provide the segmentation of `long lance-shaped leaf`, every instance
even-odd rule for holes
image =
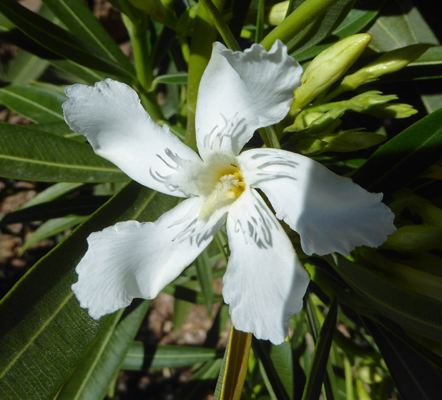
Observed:
[[[289,53],[293,56],[295,56],[312,47],[330,35],[333,30],[341,23],[353,7],[355,0],[340,0],[331,7],[319,18],[307,27],[288,44]],[[304,1],[295,2],[295,7],[299,5]]]
[[[424,295],[395,285],[384,279],[381,274],[357,263],[351,262],[340,256],[333,256],[335,269],[339,274],[362,298],[370,303],[380,314],[389,318],[403,327],[424,337],[436,340],[440,340],[442,336],[442,304],[438,301]]]
[[[363,187],[373,192],[381,192],[389,194],[402,187],[418,176],[432,165],[441,157],[442,151],[442,108],[429,115],[411,126],[389,141],[373,154],[363,166],[358,169],[352,177],[354,181]]]
[[[0,3],[0,11],[23,32],[33,40],[49,50],[64,58],[66,58],[88,67],[127,78],[131,80],[135,80],[133,73],[120,64],[115,62],[106,55],[82,41],[75,36],[21,5],[14,0],[2,0]]]
[[[108,321],[108,316],[95,321],[80,307],[70,287],[77,279],[74,268],[85,253],[87,247],[86,238],[91,232],[98,231],[119,221],[131,219],[142,221],[152,221],[178,203],[176,198],[160,194],[133,182],[123,189],[44,258],[39,261],[19,282],[0,303],[0,398],[5,400],[42,399],[53,398],[93,343]]]
[[[103,399],[114,377],[118,372],[146,314],[150,301],[143,301],[138,307],[123,318],[114,329],[110,329],[100,342],[96,343],[63,387],[62,391],[57,395],[57,400],[76,400],[99,399]],[[119,319],[124,310],[122,310],[115,315]]]
[[[380,325],[372,321],[367,318],[363,318],[364,323],[372,335],[389,369],[389,371],[401,395],[404,400],[413,400],[417,399],[428,400],[436,399],[440,397],[440,383],[442,379],[442,373],[438,370],[428,361]]]
[[[217,384],[215,389],[214,400],[238,400],[240,399],[244,383],[247,372],[247,368],[250,350],[252,338],[252,334],[239,331],[236,330],[232,323],[230,334],[229,344],[226,350]]]
[[[21,210],[7,214],[0,219],[0,225],[4,225],[34,221],[43,221],[55,218],[60,218],[69,215],[90,215],[106,202],[109,198],[109,196],[83,196],[76,198],[66,199],[40,204],[33,206],[27,207]]]
[[[276,357],[274,348],[282,347],[272,345],[271,343],[253,338],[253,348],[255,356],[258,357],[262,364],[268,383],[271,387],[271,389],[278,400],[290,400],[293,395],[293,386],[291,389],[290,394],[285,386],[273,360],[272,351]],[[289,342],[284,342],[282,345],[286,351],[290,352],[291,356],[291,348]]]
[[[62,104],[67,100],[66,96],[44,89],[27,85],[9,85],[4,87],[0,88],[0,103],[19,114],[32,121],[38,123],[47,123],[51,122],[64,121],[62,109]]]
[[[136,340],[131,346],[122,365],[122,369],[131,370],[154,369],[173,368],[192,365],[197,363],[210,361],[222,357],[216,349],[187,346],[165,345],[158,345],[148,346],[141,342]]]
[[[207,248],[200,255],[197,259],[196,263],[198,278],[201,288],[206,304],[207,310],[210,317],[213,303],[213,287],[212,266],[208,252]]]
[[[370,5],[370,9],[361,9],[353,8],[341,24],[333,31],[331,36],[328,37],[326,41],[315,46],[301,53],[296,55],[296,60],[300,62],[314,57],[318,54],[338,41],[344,38],[360,32],[375,19],[384,4],[386,0],[371,0]]]
[[[43,3],[56,15],[69,31],[83,41],[91,45],[101,52],[106,54],[110,59],[121,64],[129,71],[133,71],[133,66],[125,54],[123,53],[118,45],[107,32],[82,0],[43,0]]]
[[[317,340],[309,373],[308,372],[307,380],[302,399],[305,400],[314,400],[319,399],[321,393],[321,389],[327,367],[328,359],[336,324],[337,312],[337,301],[335,297],[332,301],[327,315],[321,329]]]
[[[90,146],[29,127],[4,123],[0,123],[0,176],[17,179],[38,181],[55,182],[123,182],[129,179],[125,174],[111,163],[96,155]]]
[[[65,217],[52,219],[40,225],[34,233],[26,239],[22,246],[18,255],[20,257],[25,253],[27,249],[36,243],[44,240],[63,232],[74,227],[78,225],[88,218],[85,216],[67,216]]]

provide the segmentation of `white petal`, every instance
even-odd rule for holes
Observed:
[[[226,303],[230,305],[230,311],[232,322],[236,329],[247,332],[252,332],[257,338],[269,340],[275,344],[279,344],[284,341],[288,333],[288,325],[290,317],[301,310],[303,304],[302,300],[309,283],[309,276],[296,255],[289,239],[279,223],[256,191],[247,189],[232,206],[227,219],[227,231],[231,253],[226,273],[224,278],[223,296]]]
[[[293,91],[299,85],[302,69],[292,57],[288,56],[286,47],[278,39],[268,53],[262,46],[255,44],[243,52],[233,52],[220,43],[214,43],[211,59],[202,77],[199,88],[196,115],[196,128],[197,142],[200,155],[206,160],[212,151],[238,155],[242,148],[252,136],[255,130],[278,122],[286,116],[294,96]]]
[[[356,247],[364,245],[374,247],[380,246],[395,229],[393,222],[394,215],[387,206],[381,202],[383,195],[370,193],[354,183],[348,178],[336,175],[320,164],[307,157],[281,150],[269,149],[257,149],[244,152],[238,159],[246,184],[259,188],[266,194],[276,212],[276,216],[284,221],[301,236],[301,247],[305,253],[323,255],[335,252],[347,255]]]
[[[164,193],[180,197],[187,197],[191,194],[186,185],[188,181],[188,170],[198,168],[202,163],[197,154],[184,144],[174,135],[170,132],[167,126],[159,127],[150,117],[141,105],[137,93],[125,84],[107,78],[105,81],[96,83],[94,87],[78,84],[67,87],[66,94],[70,99],[63,104],[65,120],[73,131],[85,135],[96,153],[114,163],[130,177],[143,185]],[[179,181],[181,186],[176,187]]]
[[[153,299],[169,283],[177,277],[207,246],[226,219],[226,213],[216,213],[206,220],[199,220],[198,216],[202,208],[201,198],[192,198],[184,201],[152,223],[139,223],[135,221],[122,222],[98,232],[91,234],[88,239],[89,249],[76,268],[79,280],[72,288],[82,308],[88,308],[90,316],[97,319],[104,315],[115,311],[130,304],[134,297]]]

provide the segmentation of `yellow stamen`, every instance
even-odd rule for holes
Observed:
[[[236,200],[244,191],[246,186],[240,170],[234,167],[222,172],[215,184],[213,191],[208,197],[199,215],[199,219],[203,219],[210,215],[213,210],[220,208]]]

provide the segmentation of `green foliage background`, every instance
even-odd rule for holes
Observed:
[[[209,389],[217,399],[227,398],[221,386],[238,384],[222,378],[233,361],[215,346],[227,320],[226,305],[219,307],[206,347],[160,345],[149,347],[134,338],[150,306],[147,300],[94,322],[80,307],[69,286],[76,281],[75,267],[87,249],[86,238],[91,233],[123,220],[153,221],[177,204],[175,199],[133,183],[115,166],[96,155],[82,137],[70,131],[64,123],[61,105],[65,100],[64,86],[77,82],[92,84],[109,76],[136,88],[148,113],[160,124],[167,124],[178,137],[194,147],[194,116],[198,83],[210,56],[212,41],[219,40],[245,48],[255,41],[267,44],[282,37],[292,55],[305,66],[322,51],[343,38],[363,31],[372,34],[372,42],[348,73],[352,73],[387,52],[423,42],[431,47],[400,71],[358,88],[358,93],[374,90],[397,96],[419,112],[407,119],[381,118],[350,112],[333,117],[333,125],[320,125],[304,133],[311,142],[322,144],[320,152],[300,145],[301,131],[285,133],[284,126],[275,127],[274,136],[255,137],[252,146],[280,144],[285,148],[309,154],[335,172],[349,177],[369,191],[384,193],[384,201],[395,212],[397,230],[380,249],[358,248],[349,256],[307,257],[301,250],[297,234],[289,234],[294,246],[313,279],[302,312],[292,317],[290,339],[279,347],[253,338],[241,398],[246,399],[351,399],[440,399],[442,359],[442,84],[442,51],[439,27],[430,27],[422,15],[431,16],[433,5],[394,0],[298,0],[286,2],[288,9],[277,28],[268,23],[274,1],[214,0],[221,13],[212,13],[207,1],[167,0],[108,0],[122,15],[132,46],[132,58],[128,58],[82,0],[44,0],[38,12],[30,11],[14,0],[0,1],[0,40],[20,47],[16,58],[1,69],[0,104],[33,123],[28,126],[0,122],[0,174],[3,178],[53,183],[18,211],[1,217],[0,226],[39,220],[45,221],[23,245],[22,253],[33,244],[71,228],[77,228],[31,268],[0,302],[0,399],[100,399],[115,394],[116,375],[120,369],[136,371],[192,366],[193,376],[176,394],[175,399],[204,399]],[[206,304],[209,314],[222,297],[213,293],[213,280],[223,275],[228,252],[225,234],[220,233],[212,245],[178,278],[163,290],[177,299],[174,320],[177,326],[185,319],[189,303]],[[88,197],[76,194],[87,184],[93,186]],[[384,141],[381,145],[361,133],[360,128]],[[352,92],[334,100],[348,100],[357,94]],[[159,105],[157,93],[165,96]]]

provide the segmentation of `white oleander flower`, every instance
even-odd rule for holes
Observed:
[[[79,84],[68,87],[66,93],[69,99],[63,106],[66,121],[72,130],[86,136],[96,153],[112,162],[139,183],[163,193],[187,199],[152,223],[122,222],[88,236],[89,249],[77,267],[78,281],[72,288],[81,305],[95,319],[129,305],[133,298],[152,299],[203,251],[225,222],[231,255],[224,278],[223,296],[230,309],[231,318],[236,329],[252,333],[258,338],[267,339],[276,344],[283,342],[287,334],[290,316],[301,310],[303,297],[309,282],[309,276],[299,260],[286,233],[256,189],[261,190],[268,198],[278,217],[300,234],[302,247],[305,253],[322,255],[334,252],[347,254],[358,245],[379,246],[394,231],[393,214],[381,201],[383,195],[369,193],[348,179],[335,175],[320,164],[304,156],[281,150],[258,148],[239,153],[258,128],[277,123],[287,115],[294,90],[299,85],[302,68],[288,54],[285,46],[278,40],[268,53],[258,44],[243,52],[232,52],[219,43],[214,44],[211,58],[200,83],[196,114],[196,132],[199,155],[185,145],[165,127],[160,128],[143,109],[136,93],[127,85],[108,79],[91,87]]]

